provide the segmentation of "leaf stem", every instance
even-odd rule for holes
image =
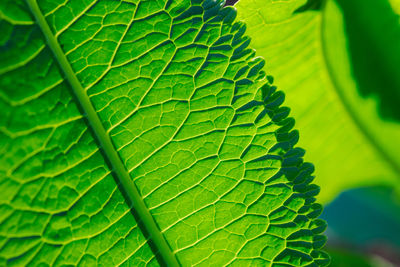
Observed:
[[[47,43],[70,85],[72,90],[76,97],[94,133],[104,152],[105,156],[109,162],[114,173],[124,189],[127,196],[132,203],[134,209],[139,216],[151,238],[158,250],[164,262],[169,266],[180,266],[177,259],[172,251],[139,193],[138,189],[132,180],[114,146],[90,100],[67,59],[58,42],[51,30],[36,1],[37,0],[26,0],[29,7],[44,35],[47,41]]]

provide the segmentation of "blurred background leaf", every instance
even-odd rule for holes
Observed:
[[[388,1],[356,0],[349,1],[345,0],[328,1],[325,11],[323,33],[323,43],[327,60],[332,76],[338,83],[338,89],[342,90],[345,98],[351,100],[345,93],[352,90],[351,85],[355,85],[358,92],[362,97],[374,97],[377,103],[379,113],[383,119],[400,121],[400,74],[399,70],[400,56],[400,24],[399,16],[393,10]],[[363,109],[358,106],[355,112]],[[354,78],[355,84],[351,83]],[[347,54],[341,51],[348,51]],[[358,103],[349,103],[356,105]]]
[[[285,1],[263,0],[240,0],[236,5],[239,18],[246,22],[253,46],[259,55],[266,59],[266,66],[275,79],[275,84],[286,93],[286,105],[290,106],[301,134],[299,145],[307,150],[305,159],[315,164],[316,183],[321,187],[320,201],[326,204],[322,217],[328,221],[328,252],[333,260],[331,266],[341,267],[354,266],[400,266],[400,103],[400,15],[400,0],[291,0]]]
[[[400,66],[399,31],[399,17],[393,10],[388,1],[362,0],[352,1],[340,0],[327,2],[299,0],[284,1],[262,0],[241,0],[235,5],[238,10],[239,19],[244,20],[248,27],[248,33],[258,54],[264,57],[270,73],[274,75],[276,83],[286,94],[286,104],[291,108],[301,134],[299,145],[307,150],[305,158],[316,165],[316,183],[321,186],[320,202],[328,203],[344,190],[361,186],[384,185],[398,188],[400,180],[400,158],[397,153],[400,149],[400,102],[399,92],[400,76],[396,66]],[[398,0],[391,3],[398,6]]]

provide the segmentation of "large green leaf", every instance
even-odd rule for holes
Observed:
[[[316,166],[317,183],[322,185],[320,200],[324,202],[331,201],[342,189],[375,184],[384,184],[399,187],[400,179],[400,119],[399,107],[400,103],[400,78],[398,70],[400,63],[400,33],[399,16],[394,13],[387,1],[349,1],[343,0],[327,1],[323,9],[319,10],[321,1],[293,0],[289,1],[249,0],[242,0],[236,5],[240,19],[244,20],[248,26],[248,33],[258,53],[266,58],[269,72],[273,73],[277,84],[285,91],[288,104],[291,108],[301,133],[300,145],[308,150],[306,159],[312,161]],[[394,7],[399,4],[397,0],[392,2]]]
[[[311,184],[313,167],[301,159],[305,151],[293,147],[298,140],[298,132],[292,130],[294,119],[287,118],[288,109],[280,106],[284,95],[269,84],[262,69],[264,62],[249,47],[243,24],[233,22],[235,15],[233,8],[223,8],[222,1],[173,1],[49,0],[29,1],[1,0],[0,5],[0,74],[0,224],[0,265],[20,266],[71,265],[137,266],[166,264],[170,266],[183,265],[224,266],[315,266],[327,264],[327,256],[318,249],[325,243],[325,222],[316,218],[321,212],[321,205],[314,203],[318,187]]]

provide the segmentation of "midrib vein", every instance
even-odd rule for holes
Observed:
[[[36,1],[37,0],[26,0],[27,3],[38,25],[41,29],[47,41],[47,43],[64,74],[84,113],[95,136],[102,148],[105,156],[111,165],[112,169],[122,186],[127,196],[132,203],[134,209],[139,216],[150,237],[160,254],[164,262],[169,266],[180,266],[175,256],[153,218],[138,191],[115,148],[90,100],[84,89],[78,79],[45,19]]]

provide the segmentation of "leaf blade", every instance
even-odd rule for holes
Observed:
[[[292,131],[293,119],[285,119],[288,111],[279,107],[283,100],[283,95],[268,84],[262,71],[263,61],[254,57],[254,52],[248,48],[248,39],[243,36],[245,26],[231,22],[235,15],[232,9],[221,9],[222,2],[140,1],[135,5],[123,2],[70,2],[67,9],[41,1],[40,7],[79,81],[85,89],[116,151],[126,167],[157,224],[181,265],[204,264],[272,264],[278,261],[293,265],[320,264],[321,258],[317,251],[322,241],[312,239],[322,228],[314,223],[315,208],[312,204],[318,188],[310,184],[312,168],[301,160],[304,151],[292,149],[297,140],[298,132]],[[111,242],[111,248],[92,247],[90,237],[87,241],[89,249],[80,246],[72,264],[85,263],[107,263],[102,259],[109,258],[108,265],[128,264],[125,260],[141,264],[159,265],[155,258],[159,249],[150,250],[146,237],[142,244],[130,243],[124,246],[124,237],[136,223],[126,222],[118,225],[123,231],[113,230],[112,236],[120,240]],[[53,242],[61,256],[54,262],[59,265],[66,262],[67,251],[60,236],[54,236]],[[54,100],[60,112],[65,111],[62,102],[72,98],[63,82],[62,95]],[[80,154],[71,154],[67,148],[59,157],[69,163]],[[91,200],[86,203],[102,214],[102,201]],[[6,83],[9,76],[1,76],[0,83],[11,92],[15,86]],[[44,82],[54,82],[48,72],[37,73]],[[40,98],[45,87],[36,81],[31,81],[30,85],[37,86],[39,93],[35,94]],[[77,229],[79,220],[65,220],[65,227],[72,225]],[[94,25],[96,21],[104,21],[104,27],[90,29],[89,25]],[[99,52],[95,49],[103,37],[108,40]],[[30,256],[16,248],[15,253],[26,259]],[[66,139],[71,133],[72,129],[66,129],[61,135]],[[34,263],[41,262],[43,253],[35,255]],[[96,231],[97,225],[94,220],[87,230]],[[5,103],[2,112],[9,112],[11,104]],[[85,151],[84,143],[76,141],[77,145]],[[23,177],[29,179],[30,172],[22,172]],[[46,164],[39,159],[37,163],[40,168]],[[7,121],[16,121],[7,113]],[[68,17],[69,10],[78,15]],[[299,252],[291,252],[299,248],[298,244],[303,244]],[[47,48],[44,54],[52,60]],[[19,115],[17,119],[23,123],[24,117]],[[51,166],[57,167],[59,162],[53,162]],[[75,171],[75,163],[68,167]],[[6,256],[7,263],[14,261]],[[59,69],[57,80],[62,76]],[[102,250],[100,258],[97,250]]]
[[[174,255],[171,251],[166,241],[157,226],[138,192],[115,149],[110,138],[107,134],[100,120],[87,95],[76,76],[55,37],[52,33],[48,25],[35,0],[26,0],[29,6],[46,39],[48,44],[72,88],[75,95],[83,111],[88,122],[103,150],[106,158],[110,163],[114,172],[118,178],[122,186],[125,193],[128,197],[139,216],[149,234],[151,239],[155,244],[159,251],[164,262],[169,266],[179,266],[179,265]]]

